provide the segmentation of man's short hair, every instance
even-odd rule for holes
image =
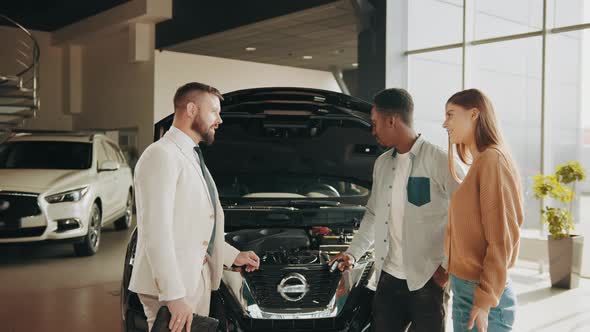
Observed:
[[[197,91],[209,93],[214,95],[218,97],[222,102],[223,98],[219,90],[214,87],[204,84],[196,82],[190,82],[178,88],[174,96],[173,102],[175,110],[178,109],[184,108],[189,101],[189,95],[193,92]]]
[[[375,95],[373,100],[377,111],[381,112],[387,115],[395,116],[396,115],[400,117],[404,123],[411,127],[413,123],[413,118],[414,104],[411,95],[406,90],[398,88],[389,88],[381,91]]]

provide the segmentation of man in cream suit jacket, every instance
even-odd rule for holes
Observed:
[[[224,242],[224,217],[215,186],[198,147],[199,142],[213,143],[216,128],[222,123],[220,112],[221,95],[217,89],[200,83],[188,83],[178,89],[174,97],[175,114],[173,125],[163,138],[148,147],[138,161],[135,172],[135,192],[137,212],[138,238],[135,261],[129,288],[138,294],[143,305],[150,331],[160,306],[167,305],[172,315],[169,328],[174,332],[189,331],[193,313],[205,316],[209,314],[210,292],[219,288],[224,265],[245,266],[246,272],[258,269],[259,259],[253,252],[241,252]]]

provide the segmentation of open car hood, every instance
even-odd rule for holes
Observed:
[[[354,97],[330,91],[302,88],[258,88],[237,91],[225,94],[222,109],[223,124],[217,129],[214,144],[203,148],[207,164],[213,175],[284,174],[338,177],[367,186],[371,185],[373,164],[378,155],[382,152],[371,133],[370,104]],[[159,139],[171,126],[173,118],[172,114],[155,124],[155,140]]]

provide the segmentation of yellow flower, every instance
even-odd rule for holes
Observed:
[[[567,237],[574,228],[574,225],[570,211],[571,207],[571,203],[574,197],[574,191],[570,188],[569,184],[579,181],[583,181],[586,177],[585,170],[579,162],[571,161],[563,165],[557,166],[555,174],[551,175],[546,175],[540,174],[533,177],[534,181],[533,188],[536,198],[541,199],[548,196],[564,203],[570,203],[569,209],[565,208],[546,207],[541,211],[542,217],[542,221],[548,225],[548,229],[552,236],[556,239]]]
[[[536,198],[544,198],[548,196],[563,202],[569,202],[573,197],[573,191],[566,186],[563,186],[559,181],[557,176],[553,175],[546,176],[544,175],[535,175],[534,178],[533,190],[534,190]]]
[[[568,184],[577,181],[583,181],[585,178],[585,170],[578,161],[571,161],[566,164],[558,166],[555,173],[559,181],[564,184]]]

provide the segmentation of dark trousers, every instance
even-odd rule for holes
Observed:
[[[447,307],[449,296],[448,288],[443,289],[431,279],[427,283],[423,288],[415,291],[409,291],[407,281],[398,279],[382,271],[373,302],[373,308],[372,331],[377,332],[404,332],[402,331],[428,332],[445,331],[445,322]]]

